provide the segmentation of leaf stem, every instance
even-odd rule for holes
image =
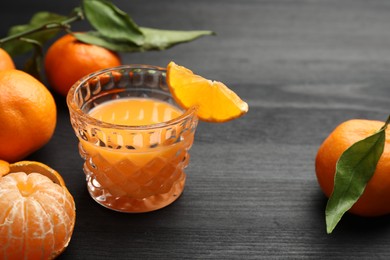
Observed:
[[[78,8],[75,8],[73,12],[69,17],[69,18],[61,22],[51,23],[44,24],[38,27],[23,32],[8,36],[4,38],[0,39],[0,46],[6,42],[11,41],[17,39],[21,39],[28,35],[33,34],[40,31],[47,30],[62,28],[66,30],[69,29],[71,23],[72,23],[79,20],[83,20],[84,16],[82,10]]]
[[[386,129],[388,125],[390,122],[390,115],[389,115],[384,125],[381,129]]]

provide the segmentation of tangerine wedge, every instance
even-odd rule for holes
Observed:
[[[12,164],[0,161],[0,259],[53,259],[63,252],[70,241],[72,235],[75,222],[75,204],[72,196],[67,189],[62,178],[56,171],[41,163],[29,161],[24,161]]]
[[[187,109],[193,106],[197,106],[197,115],[200,120],[208,122],[221,123],[235,119],[247,113],[248,109],[248,104],[241,99],[238,95],[224,84],[222,82],[209,80],[193,73],[192,71],[171,61],[167,67],[167,83],[171,93],[176,102],[183,108]]]

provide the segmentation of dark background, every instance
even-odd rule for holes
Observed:
[[[326,201],[316,181],[314,163],[316,152],[322,141],[339,123],[352,118],[360,118],[385,120],[389,112],[390,86],[390,2],[374,0],[327,1],[239,0],[113,1],[140,25],[157,28],[186,30],[207,29],[215,31],[217,36],[205,37],[163,52],[121,53],[123,64],[137,63],[165,66],[172,60],[208,78],[223,81],[249,103],[250,110],[243,118],[224,124],[200,123],[192,150],[186,187],[183,196],[173,204],[161,210],[145,214],[124,214],[107,210],[93,201],[88,194],[77,149],[77,142],[70,125],[65,99],[55,94],[58,108],[58,122],[55,135],[46,146],[27,158],[48,164],[61,173],[76,202],[77,218],[74,233],[69,246],[59,259],[220,259],[327,258],[351,259],[364,258],[388,259],[390,255],[390,217],[362,218],[346,214],[331,236],[325,232],[324,212]],[[1,3],[0,14],[0,37],[4,37],[10,25],[27,23],[34,12],[45,10],[67,15],[80,1],[43,1],[13,0]],[[74,31],[89,28],[83,21],[73,25]],[[24,57],[17,57],[17,65],[21,67]]]

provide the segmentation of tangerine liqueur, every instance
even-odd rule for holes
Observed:
[[[182,114],[182,111],[176,107],[166,102],[148,98],[123,98],[107,102],[96,107],[89,112],[89,115],[101,121],[112,124],[130,126],[141,126],[165,122],[178,117]]]
[[[163,124],[180,116],[184,113],[178,108],[164,101],[148,98],[121,98],[98,105],[88,113],[92,117],[106,123],[115,124],[115,129],[102,127],[94,133],[95,142],[86,141],[81,138],[81,154],[87,154],[93,160],[87,160],[85,166],[88,182],[89,191],[94,199],[103,205],[115,210],[130,212],[145,212],[155,210],[168,205],[178,198],[184,187],[186,175],[183,170],[188,163],[188,150],[191,146],[193,141],[193,133],[187,138],[176,138],[188,127],[183,124]],[[131,127],[131,131],[125,127]]]

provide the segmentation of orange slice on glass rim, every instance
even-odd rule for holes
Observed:
[[[187,109],[193,106],[197,106],[197,115],[200,120],[208,122],[221,123],[235,119],[247,113],[248,109],[248,104],[241,99],[237,94],[221,82],[207,79],[195,74],[190,70],[171,61],[167,67],[167,83],[171,93],[176,102],[183,108]]]

